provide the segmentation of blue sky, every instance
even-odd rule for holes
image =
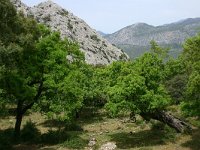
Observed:
[[[140,22],[144,22],[156,26],[178,21],[183,19],[188,18],[200,17],[200,0],[52,0],[61,6],[66,9],[70,11],[75,15],[81,18],[87,22],[94,29],[102,31],[106,33],[112,33],[122,28],[132,24]],[[46,0],[22,0],[26,5],[32,6],[44,1]]]

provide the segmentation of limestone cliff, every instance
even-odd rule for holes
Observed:
[[[100,65],[98,64],[104,65],[108,64],[114,61],[121,60],[126,60],[129,58],[128,55],[121,50],[117,48],[111,44],[87,24],[86,22],[74,15],[70,12],[64,9],[55,3],[49,0],[45,2],[39,4],[33,7],[29,7],[24,4],[19,0],[11,0],[16,7],[18,11],[22,11],[27,15],[33,15],[36,20],[40,23],[43,23],[49,27],[54,31],[60,31],[62,37],[67,37],[72,40],[78,42],[80,46],[80,50],[84,52],[86,61],[87,63],[95,65]]]

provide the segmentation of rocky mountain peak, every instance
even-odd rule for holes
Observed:
[[[46,8],[46,9],[50,9],[56,11],[54,10],[58,10],[62,9],[59,5],[50,0],[47,0],[47,1],[39,3],[38,5],[34,6],[35,7],[41,8],[42,9]],[[45,10],[47,11],[49,10]]]
[[[85,53],[85,58],[87,63],[95,65],[103,65],[108,64],[114,61],[121,60],[126,60],[129,58],[128,55],[121,50],[117,48],[111,44],[93,29],[84,21],[65,9],[64,9],[52,1],[48,0],[49,1],[43,2],[33,7],[25,7],[23,12],[33,15],[38,22],[46,25],[52,29],[54,31],[58,31],[60,32],[62,37],[67,37],[73,41],[74,41],[78,42],[80,46],[80,50]],[[21,6],[20,4],[20,0],[11,0],[14,4],[16,6],[17,10],[22,7],[27,5],[21,3]]]
[[[139,22],[134,24],[131,26],[136,27],[149,26],[151,26],[145,23]]]

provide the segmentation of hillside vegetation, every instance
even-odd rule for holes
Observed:
[[[114,149],[165,149],[165,146],[170,149],[183,148],[197,150],[199,145],[200,89],[200,35],[195,36],[186,40],[183,47],[184,51],[178,59],[169,59],[169,49],[159,46],[155,41],[151,41],[150,51],[132,61],[117,61],[105,66],[90,65],[85,62],[84,54],[80,51],[79,44],[61,36],[59,32],[54,31],[42,24],[38,24],[35,19],[22,13],[17,13],[15,8],[9,0],[1,0],[0,5],[1,14],[0,15],[0,127],[0,149],[94,149],[105,150],[109,145]]]

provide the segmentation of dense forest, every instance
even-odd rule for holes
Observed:
[[[133,122],[137,122],[137,116],[141,116],[145,121],[157,120],[182,133],[191,133],[194,125],[186,119],[193,116],[199,122],[200,111],[200,35],[187,39],[183,45],[183,52],[177,59],[171,58],[168,54],[169,49],[161,47],[154,41],[152,41],[150,51],[135,60],[127,61],[118,61],[106,66],[94,66],[86,64],[84,60],[84,55],[79,49],[79,44],[70,40],[61,38],[59,32],[53,32],[42,24],[38,24],[33,18],[24,16],[23,13],[17,13],[14,7],[9,0],[1,0],[0,5],[0,105],[0,109],[1,121],[9,113],[10,109],[14,109],[13,113],[16,119],[12,133],[14,139],[20,139],[23,118],[28,113],[33,113],[38,112],[45,115],[50,120],[55,120],[63,122],[70,123],[78,119],[85,108],[92,107],[96,112],[99,108],[106,110],[106,117],[115,118],[128,114]],[[181,109],[181,118],[169,112],[171,105]]]

